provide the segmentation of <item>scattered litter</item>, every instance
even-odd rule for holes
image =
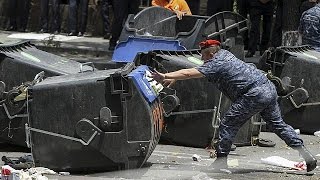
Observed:
[[[42,174],[56,174],[56,172],[47,168],[42,167],[32,168],[24,170],[16,170],[10,166],[9,165],[5,165],[1,167],[1,180],[48,180],[48,178]]]
[[[59,175],[62,175],[67,176],[71,174],[68,172],[59,172]]]
[[[320,154],[318,154],[315,156],[320,157]]]
[[[32,155],[26,154],[28,155],[24,155],[18,158],[12,157],[2,156],[2,158],[1,158],[5,165],[8,165],[17,170],[23,169],[27,169],[33,167],[34,167],[34,165]]]
[[[314,131],[314,135],[320,137],[320,131],[316,131],[315,133]]]
[[[15,169],[8,165],[5,165],[1,167],[1,178],[2,180],[6,180],[10,178],[8,177],[13,173],[11,172],[15,171]]]
[[[52,175],[56,174],[56,172],[50,169],[43,167],[34,167],[36,168],[32,168],[28,169],[28,172],[32,174],[48,174]]]
[[[201,157],[199,155],[195,154],[192,156],[193,161],[201,161]]]
[[[277,156],[272,156],[264,159],[263,158],[261,159],[262,163],[283,167],[285,167],[297,170],[306,170],[306,166],[305,162],[297,162],[291,161],[287,159]]]
[[[300,129],[295,129],[294,131],[298,134],[300,134]]]

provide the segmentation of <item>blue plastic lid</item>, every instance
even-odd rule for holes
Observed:
[[[146,100],[150,103],[152,103],[158,96],[160,91],[162,90],[163,86],[151,78],[147,76],[148,72],[150,72],[150,70],[147,66],[144,65],[140,66],[129,74],[127,76],[132,78],[134,83],[138,89],[142,94]]]
[[[176,40],[152,39],[142,38],[129,37],[127,41],[124,42],[120,42],[117,46],[113,54],[112,61],[117,62],[133,62],[138,52],[147,52],[155,50],[168,50],[172,51],[179,50],[186,50],[185,46],[181,46],[180,41]]]

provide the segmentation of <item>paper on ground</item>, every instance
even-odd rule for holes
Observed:
[[[273,165],[277,166],[286,167],[298,170],[305,170],[306,168],[305,162],[304,165],[301,167],[299,167],[296,165],[300,163],[298,162],[290,161],[290,160],[277,156],[269,156],[271,157],[263,158],[261,159],[262,163],[269,164],[269,165]]]
[[[47,33],[16,33],[8,36],[9,38],[22,39],[39,40],[48,40],[53,37],[53,40],[56,41],[67,41],[82,38],[82,37],[73,36],[55,35]]]

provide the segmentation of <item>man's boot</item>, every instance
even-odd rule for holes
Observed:
[[[302,146],[298,147],[293,149],[295,149],[299,151],[299,152],[305,160],[306,162],[307,168],[307,172],[311,171],[315,169],[317,165],[317,161],[315,157],[307,150],[305,146]]]
[[[228,168],[227,161],[227,155],[225,154],[221,154],[217,153],[217,157],[215,161],[210,165],[210,168],[216,169],[217,170],[222,169],[226,169]]]

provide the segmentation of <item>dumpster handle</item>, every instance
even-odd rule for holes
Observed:
[[[9,112],[5,103],[4,103],[1,105],[0,106],[4,106],[3,107],[7,116],[10,120],[16,118],[28,117],[28,114],[20,114],[11,116]]]
[[[27,137],[30,137],[30,131],[32,131],[40,133],[49,135],[58,137],[74,141],[79,142],[83,145],[87,146],[91,143],[94,138],[98,133],[98,131],[94,131],[94,132],[87,142],[86,142],[81,139],[68,136],[56,133],[43,130],[30,127],[29,127],[27,123],[25,124],[26,132]],[[29,142],[26,144],[30,144]]]
[[[320,102],[310,103],[303,103],[299,105],[297,105],[292,97],[293,96],[289,96],[289,99],[294,107],[297,109],[302,107],[305,106],[315,106],[320,105]]]
[[[88,65],[92,67],[92,71],[96,70],[95,69],[95,67],[93,63],[94,62],[87,62],[85,63],[81,63],[80,66],[80,73],[81,73],[85,72],[83,71],[83,67],[84,65]]]
[[[213,112],[216,110],[214,109],[202,109],[204,110],[200,110],[184,111],[172,112],[168,114],[167,115],[164,111],[165,114],[164,115],[165,117],[169,117],[175,115],[181,115],[190,114],[205,113]]]

